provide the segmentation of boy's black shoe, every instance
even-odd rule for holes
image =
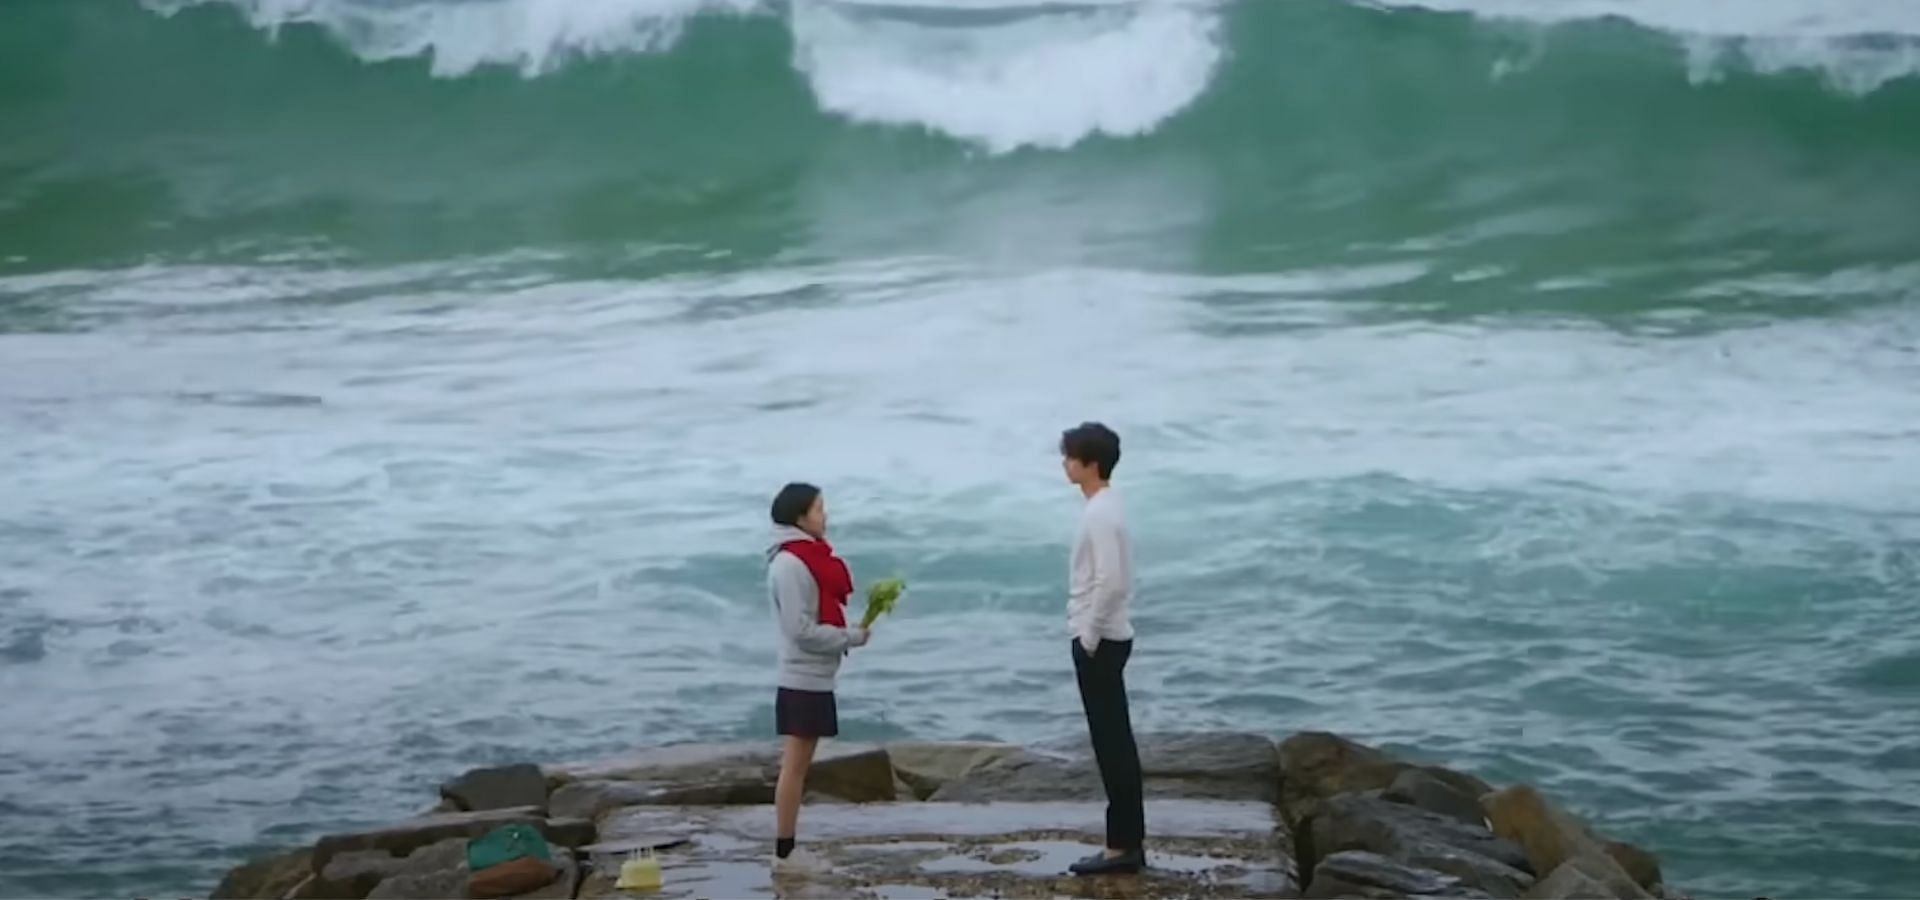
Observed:
[[[1137,874],[1146,867],[1144,850],[1135,849],[1113,858],[1103,853],[1093,855],[1071,865],[1070,872],[1077,876],[1128,875]]]

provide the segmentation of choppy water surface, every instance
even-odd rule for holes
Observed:
[[[658,742],[767,733],[774,646],[758,568],[766,499],[791,477],[823,483],[857,574],[909,578],[908,607],[849,668],[842,692],[849,737],[1043,739],[1079,728],[1061,624],[1065,545],[1078,506],[1050,450],[1060,427],[1102,417],[1127,437],[1122,473],[1143,565],[1134,703],[1143,728],[1338,729],[1500,778],[1533,781],[1665,857],[1671,878],[1703,896],[1890,896],[1919,888],[1920,748],[1912,709],[1920,690],[1920,304],[1920,83],[1911,72],[1920,20],[1906,3],[1578,3],[756,3],[746,0],[28,3],[0,16],[0,466],[0,729],[0,895],[155,895],[203,891],[247,852],[416,811],[439,779],[473,763],[568,758]]]

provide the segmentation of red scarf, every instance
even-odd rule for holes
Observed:
[[[824,540],[797,540],[783,544],[781,549],[795,556],[806,566],[819,588],[820,596],[818,619],[821,625],[846,628],[845,608],[847,600],[854,589],[850,571],[845,562],[835,555],[832,546]]]

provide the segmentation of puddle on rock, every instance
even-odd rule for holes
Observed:
[[[1067,875],[1072,864],[1098,851],[1097,845],[1063,841],[1028,841],[1002,845],[990,845],[965,855],[955,854],[922,863],[917,868],[930,874],[950,874],[1004,872],[1039,878]],[[1238,861],[1187,855],[1151,854],[1149,875],[1195,875],[1230,866],[1240,868]]]
[[[656,898],[660,900],[694,900],[719,897],[737,898],[777,896],[769,865],[764,862],[696,861],[663,859],[661,889],[644,893],[615,891],[615,873],[601,872],[582,889],[581,898]],[[777,895],[783,897],[840,896],[842,891],[832,890],[811,894],[804,891],[780,890]]]
[[[902,841],[886,843],[852,843],[845,845],[846,849],[853,851],[887,854],[928,853],[941,853],[948,852],[952,845],[944,842],[926,841]]]
[[[944,900],[949,896],[946,892],[936,888],[916,885],[900,884],[881,884],[865,889],[880,900]]]
[[[805,818],[806,835],[815,841],[882,840],[889,838],[982,838],[1021,833],[1064,833],[1098,835],[1105,833],[1104,810],[1099,804],[1064,802],[968,804],[952,803],[918,803],[891,805],[834,805],[809,808]],[[602,841],[628,840],[656,833],[708,834],[717,832],[755,838],[765,835],[772,817],[772,808],[750,806],[719,808],[626,808],[608,814],[602,821]],[[1156,835],[1187,838],[1260,838],[1274,834],[1278,825],[1272,805],[1258,802],[1153,800],[1145,806]]]
[[[756,841],[725,833],[711,832],[699,835],[692,843],[703,854],[717,853],[735,855],[763,848],[766,856],[770,858],[774,854],[770,841]],[[668,853],[681,848],[669,848]]]

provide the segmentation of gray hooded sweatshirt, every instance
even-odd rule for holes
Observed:
[[[861,629],[854,627],[842,628],[821,624],[819,620],[820,588],[801,559],[780,549],[784,544],[798,540],[813,540],[805,532],[789,526],[775,526],[767,553],[769,597],[782,635],[782,646],[778,686],[796,691],[833,692],[843,655],[860,641]]]

